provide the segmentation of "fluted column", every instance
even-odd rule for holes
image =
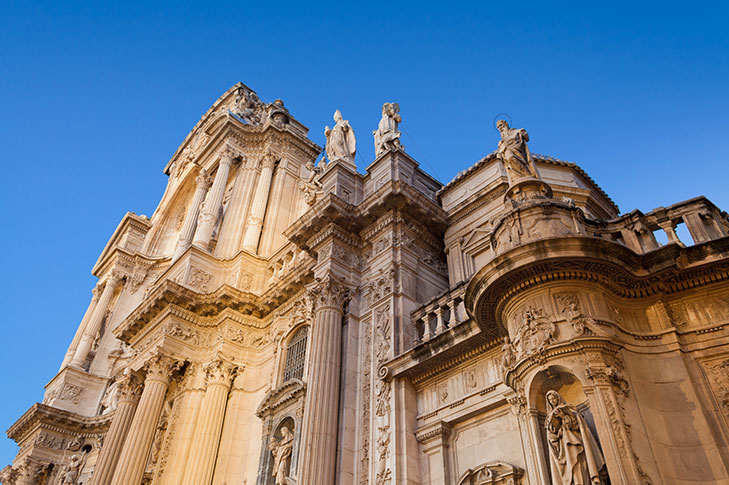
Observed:
[[[178,424],[179,430],[176,434],[168,458],[167,465],[161,479],[161,485],[179,485],[182,480],[193,439],[196,425],[205,391],[205,374],[201,364],[192,361],[186,369],[183,384],[183,391]]]
[[[112,485],[136,485],[141,483],[152,442],[172,373],[179,367],[179,363],[167,356],[159,354],[151,358],[146,365],[147,372],[142,393],[121,453],[112,481]]]
[[[60,371],[69,364],[72,360],[79,343],[83,335],[89,320],[97,305],[101,294],[101,290],[97,284],[92,291],[93,296],[74,337],[68,349],[60,368]]]
[[[267,153],[263,158],[261,164],[261,171],[256,188],[246,228],[243,244],[243,248],[254,253],[257,251],[266,210],[273,172],[276,160],[273,154]]]
[[[122,276],[114,271],[108,279],[103,291],[85,328],[82,336],[75,351],[71,364],[75,366],[80,367],[84,364],[95,339],[101,328],[102,323],[114,293],[122,281]]]
[[[349,298],[349,290],[332,275],[328,275],[309,289],[308,293],[314,304],[315,316],[312,328],[308,380],[304,414],[302,421],[302,448],[297,481],[302,485],[333,485],[335,480],[335,471],[340,385],[342,317],[344,305]]]
[[[110,427],[107,433],[95,467],[91,484],[96,485],[110,485],[124,442],[129,430],[135,413],[141,390],[141,385],[133,375],[129,374],[122,377],[117,384],[118,404]]]
[[[195,451],[194,459],[188,460],[182,483],[186,485],[205,485],[210,484],[213,474],[227,400],[228,394],[235,369],[233,365],[220,359],[217,359],[205,365],[206,378],[207,386],[194,436],[195,441],[192,445]]]
[[[249,162],[244,158],[236,176],[231,195],[219,233],[217,245],[215,251],[216,256],[227,259],[233,257],[241,247],[246,215],[249,208],[256,178],[256,170],[249,166]],[[251,159],[250,166],[254,163]]]
[[[212,186],[208,192],[200,216],[200,220],[194,236],[193,244],[202,248],[207,249],[216,224],[225,190],[229,173],[235,157],[238,154],[232,146],[226,145],[222,152],[217,171]]]
[[[192,201],[188,209],[184,223],[174,252],[173,259],[177,259],[192,243],[195,232],[197,221],[202,203],[212,183],[211,177],[205,170],[201,170],[196,179],[196,189],[193,196]]]

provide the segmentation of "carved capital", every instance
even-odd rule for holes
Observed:
[[[145,363],[146,375],[146,380],[158,380],[166,382],[169,382],[173,373],[181,367],[182,363],[166,355],[158,353],[153,356]]]
[[[261,161],[261,168],[264,169],[273,169],[274,166],[276,161],[277,160],[275,155],[271,152],[267,152],[262,156]]]
[[[124,275],[119,272],[115,270],[113,271],[112,271],[107,280],[107,285],[111,285],[110,288],[115,289],[122,281],[124,277]]]
[[[92,290],[92,301],[97,302],[100,297],[103,289],[100,283],[98,283]]]
[[[138,379],[132,374],[125,373],[117,382],[117,396],[118,402],[133,402],[137,400],[141,394],[142,386]]]
[[[236,158],[241,155],[240,151],[232,145],[227,142],[222,149],[220,153],[220,164],[232,165]]]
[[[212,184],[212,179],[208,173],[208,172],[203,169],[201,169],[195,180],[196,180],[197,187],[201,189],[208,190]]]
[[[205,373],[207,385],[222,385],[227,387],[231,385],[232,381],[238,369],[236,366],[220,358],[217,358],[203,365]]]
[[[336,309],[341,311],[346,303],[351,299],[351,289],[343,283],[343,278],[338,278],[330,273],[322,278],[317,278],[315,283],[307,290],[307,295],[311,302],[314,311],[327,307]]]
[[[588,366],[586,369],[586,376],[594,383],[598,385],[611,385],[624,396],[628,396],[630,392],[630,386],[627,380],[623,374],[618,368],[608,365],[609,366],[600,367]]]

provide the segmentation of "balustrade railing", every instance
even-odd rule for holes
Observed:
[[[439,335],[451,329],[460,323],[468,319],[465,309],[463,298],[465,291],[465,286],[461,286],[437,297],[413,312],[411,315],[411,320],[416,329],[416,345],[420,343],[426,342]]]

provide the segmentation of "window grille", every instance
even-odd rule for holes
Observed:
[[[308,325],[298,330],[291,339],[288,344],[287,348],[285,365],[283,378],[283,382],[293,379],[302,379],[305,364],[306,350],[308,335]]]

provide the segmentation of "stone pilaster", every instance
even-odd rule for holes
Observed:
[[[188,209],[184,223],[174,252],[173,259],[177,259],[192,243],[195,232],[197,221],[202,203],[212,183],[211,177],[205,170],[201,170],[196,179],[196,188],[190,205]]]
[[[200,215],[200,220],[194,236],[193,244],[200,247],[207,249],[214,229],[217,221],[231,167],[237,154],[236,150],[232,146],[228,145],[222,150],[220,161],[214,181],[205,199],[204,206]]]
[[[125,375],[117,384],[118,405],[114,415],[112,423],[107,433],[94,470],[92,485],[110,485],[126,437],[130,428],[135,412],[141,391],[141,385],[133,375]]]
[[[123,447],[121,453],[111,485],[129,485],[141,483],[156,428],[167,391],[173,372],[181,365],[170,357],[159,354],[151,358],[146,365],[146,376],[143,391]]]
[[[267,153],[263,158],[261,162],[261,171],[255,192],[253,202],[251,206],[250,215],[248,219],[243,244],[243,248],[253,253],[257,251],[267,204],[276,159],[271,153]]]
[[[308,386],[302,423],[302,448],[297,482],[304,485],[327,485],[335,483],[335,470],[340,387],[341,344],[343,309],[350,296],[350,290],[333,276],[330,274],[315,283],[307,292],[314,305],[315,318],[312,326]]]
[[[220,359],[215,359],[204,366],[207,386],[200,411],[199,417],[194,436],[195,442],[193,446],[195,450],[195,458],[187,461],[186,470],[183,477],[183,484],[190,485],[209,484],[212,479],[229,390],[236,368],[231,364]]]
[[[101,290],[97,284],[92,291],[92,299],[85,313],[74,337],[68,349],[60,368],[60,371],[69,364],[72,360],[79,343],[83,335],[89,320],[97,305],[101,294]]]
[[[82,336],[75,351],[71,364],[77,367],[82,367],[101,328],[102,323],[114,293],[122,281],[122,276],[114,271],[110,276],[103,291],[85,328]]]

